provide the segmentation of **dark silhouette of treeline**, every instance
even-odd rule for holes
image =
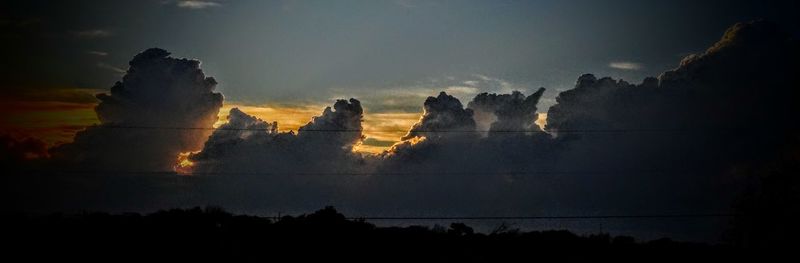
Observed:
[[[721,260],[726,259],[741,259],[750,255],[744,250],[732,246],[679,242],[668,239],[640,242],[631,237],[602,234],[580,236],[564,230],[527,232],[501,227],[490,233],[478,233],[464,223],[453,223],[447,228],[439,226],[378,227],[363,220],[350,220],[330,206],[308,215],[287,216],[277,219],[243,215],[234,215],[216,207],[165,210],[145,215],[135,214],[82,213],[77,215],[55,214],[44,216],[17,215],[8,217],[2,225],[5,256],[31,262],[50,260],[65,261],[69,260],[117,262],[149,261],[207,262],[296,260],[303,261],[350,262],[354,261],[387,262],[407,261],[488,262],[522,259],[526,261],[549,260],[588,260],[661,261],[695,259]]]

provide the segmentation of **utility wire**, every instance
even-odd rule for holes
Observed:
[[[358,176],[381,175],[513,175],[596,175],[631,174],[688,173],[705,172],[700,170],[695,169],[693,170],[640,170],[600,171],[515,171],[511,172],[483,171],[454,171],[432,172],[421,171],[417,172],[385,172],[381,171],[369,172],[231,172],[227,171],[180,173],[173,171],[137,171],[115,170],[33,170],[23,171],[27,173],[73,174],[110,174],[133,175],[171,175],[194,176],[235,175],[271,176],[276,175],[345,175]]]
[[[715,218],[730,217],[745,216],[742,214],[716,213],[712,213],[710,214],[657,214],[635,215],[612,215],[574,216],[494,216],[446,217],[426,217],[422,216],[416,217],[347,217],[351,220],[558,220],[581,219],[638,219],[661,218]]]
[[[750,132],[754,130],[753,128],[689,128],[685,129],[669,128],[638,128],[634,129],[572,129],[554,130],[553,133],[663,133],[686,132],[708,131],[729,132]],[[552,133],[544,130],[387,130],[340,129],[303,129],[298,132],[331,132],[335,133],[364,132],[374,133],[381,132],[404,132],[427,133],[476,133],[480,132],[503,133]],[[142,126],[120,125],[98,125],[94,126],[88,126],[93,128],[114,129],[164,130],[203,130],[226,131],[267,131],[267,129],[245,128],[230,128],[222,127],[218,128],[210,127],[189,127],[167,126]]]

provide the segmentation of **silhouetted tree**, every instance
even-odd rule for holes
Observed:
[[[474,230],[470,227],[463,223],[451,223],[450,228],[448,231],[449,234],[455,235],[459,236],[470,235],[474,234]]]
[[[508,261],[521,259],[532,260],[637,260],[648,259],[645,255],[660,254],[658,260],[700,259],[741,259],[745,251],[733,250],[729,247],[677,242],[667,239],[639,244],[631,237],[612,237],[607,234],[580,236],[568,231],[509,231],[507,227],[502,227],[490,234],[478,233],[464,223],[452,223],[446,231],[442,226],[431,228],[420,226],[396,227],[377,227],[362,220],[350,220],[330,206],[307,215],[287,216],[276,222],[261,217],[231,214],[219,207],[163,210],[143,216],[135,213],[117,214],[83,212],[75,215],[57,214],[46,216],[17,215],[6,217],[0,229],[9,252],[5,256],[35,261],[66,261],[71,260],[90,261],[179,261],[204,262],[289,260],[316,261],[445,261]]]

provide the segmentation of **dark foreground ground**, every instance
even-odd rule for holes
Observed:
[[[6,259],[13,258],[20,262],[81,262],[92,261],[115,262],[197,262],[229,262],[233,261],[264,262],[274,261],[363,262],[418,262],[492,262],[562,260],[570,261],[599,260],[657,262],[680,260],[725,260],[764,259],[770,254],[738,248],[732,246],[677,242],[666,239],[644,242],[637,241],[630,237],[602,235],[579,236],[567,231],[541,231],[528,232],[500,229],[488,234],[476,233],[467,225],[455,223],[447,227],[379,227],[364,221],[350,220],[330,207],[311,214],[294,217],[287,216],[276,220],[261,217],[234,215],[215,208],[161,211],[149,215],[89,213],[76,215],[22,216],[7,216],[2,225],[3,254]]]

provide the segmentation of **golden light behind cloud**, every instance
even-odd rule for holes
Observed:
[[[536,121],[534,122],[542,129],[544,129],[547,122],[547,113],[545,112],[540,112],[539,114],[538,112],[538,117]]]
[[[419,120],[421,113],[392,112],[388,113],[369,113],[369,109],[367,108],[364,115],[364,121],[362,124],[366,141],[363,143],[354,147],[354,151],[365,153],[371,153],[376,154],[388,149],[402,137],[413,124]],[[315,116],[319,115],[327,105],[321,104],[291,105],[284,105],[264,106],[239,104],[234,102],[225,104],[220,111],[218,120],[214,127],[218,127],[226,122],[230,109],[234,108],[238,108],[247,114],[254,116],[268,122],[277,121],[280,132],[297,131],[299,127],[305,125]]]
[[[84,89],[66,90],[50,94],[26,94],[27,98],[32,96],[38,101],[8,101],[1,106],[0,127],[2,131],[24,137],[32,137],[42,140],[50,146],[71,142],[75,134],[86,127],[100,123],[94,111],[96,103],[91,95],[91,100],[84,98],[88,94],[94,94],[102,91]],[[389,149],[403,137],[407,132],[420,118],[422,112],[408,112],[401,110],[394,112],[382,110],[378,113],[370,113],[369,107],[365,105],[365,111],[363,124],[365,140],[353,149],[358,152],[377,154]],[[231,108],[238,108],[248,114],[269,122],[278,121],[278,130],[282,132],[296,131],[322,112],[328,105],[324,103],[257,105],[234,102],[226,102],[218,113],[219,120],[212,126],[216,128],[227,122],[227,117]],[[429,92],[409,91],[414,95],[407,98],[415,101],[428,95]],[[475,92],[470,87],[448,87],[448,92]],[[54,96],[60,99],[66,98],[73,101],[84,100],[80,102],[62,102],[44,100]],[[543,127],[547,113],[540,113],[540,118],[535,122]],[[403,105],[410,101],[402,101]]]
[[[174,168],[174,171],[182,175],[190,175],[194,166],[194,162],[192,162],[189,158],[191,154],[195,153],[197,152],[183,152],[178,154]]]
[[[399,112],[397,113],[379,113],[373,114],[365,113],[363,125],[365,131],[364,134],[367,138],[366,142],[357,148],[361,152],[377,154],[389,149],[404,136],[413,124],[418,121],[422,113],[407,113]]]
[[[98,124],[99,121],[94,111],[95,103],[76,103],[45,101],[32,102],[6,102],[0,108],[3,114],[0,118],[0,125],[4,132],[10,133],[25,137],[33,137],[39,139],[51,146],[73,141],[74,134],[88,126]],[[363,124],[365,141],[353,148],[356,152],[377,154],[389,149],[403,137],[411,126],[419,120],[422,112],[389,112],[371,113],[366,107]],[[278,121],[279,132],[297,131],[299,127],[305,125],[315,116],[319,115],[327,105],[319,104],[277,105],[272,106],[248,105],[234,102],[227,103],[219,110],[219,119],[213,126],[218,127],[226,122],[230,109],[237,108],[246,113],[269,122]],[[540,113],[536,123],[543,128],[547,118],[547,113]]]
[[[227,122],[227,118],[231,108],[237,108],[245,113],[256,117],[268,122],[278,121],[278,125],[279,131],[286,132],[292,130],[297,131],[299,127],[305,125],[315,116],[319,115],[327,105],[317,105],[313,104],[303,105],[292,105],[280,106],[282,105],[270,106],[248,105],[233,102],[229,103],[225,103],[219,112],[219,119],[214,125],[215,128]]]

